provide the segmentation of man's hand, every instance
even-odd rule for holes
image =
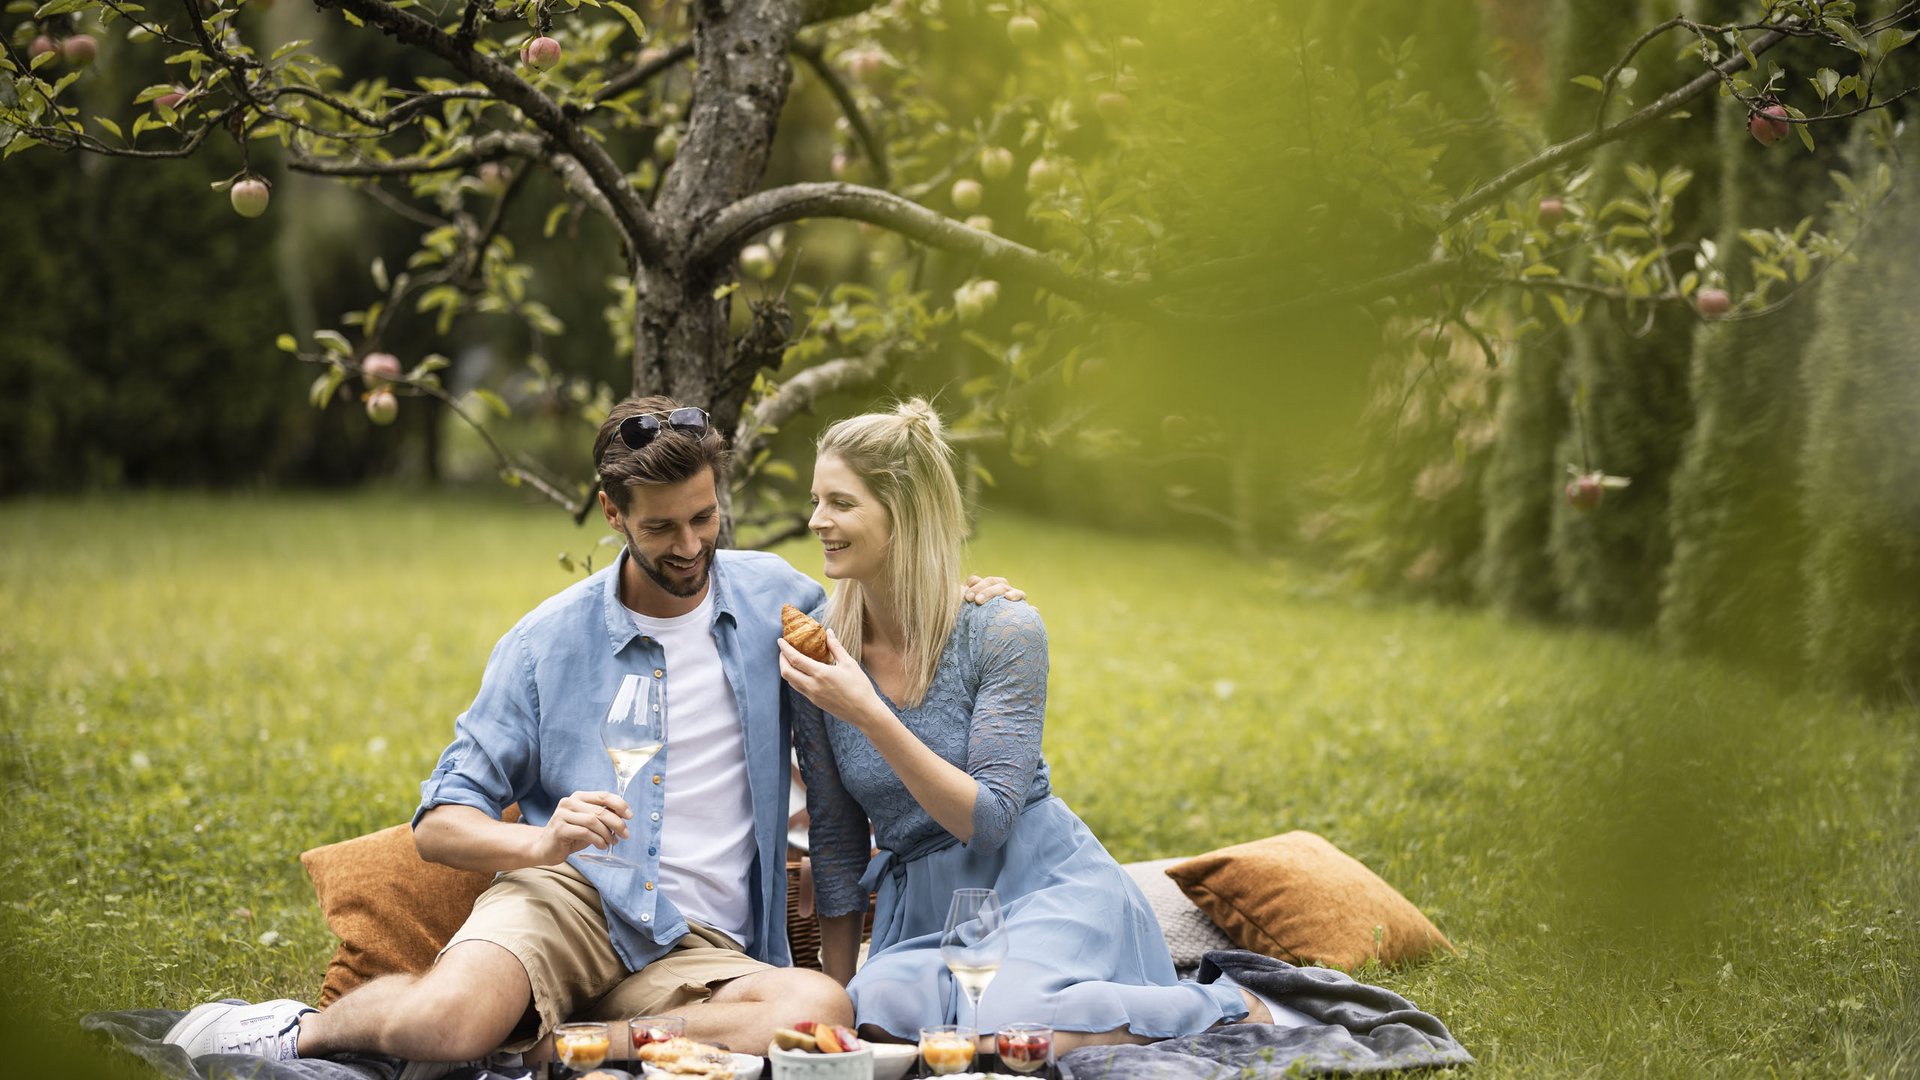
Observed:
[[[1003,597],[1011,601],[1020,601],[1026,598],[1024,591],[1014,587],[1004,578],[995,576],[983,577],[971,574],[964,583],[965,588],[963,599],[967,602],[983,605],[993,598]]]
[[[626,820],[632,816],[629,806],[619,795],[604,791],[578,791],[560,800],[546,825],[540,828],[531,856],[533,860],[529,865],[554,865],[562,862],[569,856],[590,846],[605,849],[630,834]]]

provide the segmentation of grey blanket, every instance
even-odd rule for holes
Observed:
[[[1270,1080],[1307,1075],[1367,1073],[1429,1067],[1473,1064],[1474,1060],[1438,1020],[1390,990],[1358,982],[1332,969],[1299,967],[1245,950],[1207,952],[1196,979],[1207,984],[1223,975],[1319,1022],[1315,1025],[1291,1027],[1241,1023],[1143,1046],[1085,1047],[1062,1056],[1058,1065],[1064,1080]]]
[[[1297,1028],[1243,1023],[1145,1046],[1087,1047],[1062,1056],[1058,1065],[1063,1080],[1277,1080],[1284,1076],[1375,1072],[1473,1063],[1473,1057],[1455,1041],[1441,1022],[1389,990],[1361,983],[1336,970],[1298,967],[1251,952],[1217,951],[1206,954],[1197,976],[1200,982],[1213,982],[1223,974],[1321,1023]],[[209,1055],[194,1059],[160,1040],[184,1012],[141,1009],[89,1014],[82,1021],[83,1028],[100,1033],[176,1080],[246,1077],[262,1080],[409,1080],[405,1064],[387,1057],[346,1057],[277,1063],[236,1055]],[[469,1067],[447,1074],[447,1080],[525,1077],[524,1068],[493,1073]]]
[[[531,1069],[517,1069],[494,1073],[467,1065],[448,1073],[443,1067],[423,1069],[384,1056],[348,1056],[272,1063],[253,1056],[212,1054],[191,1060],[183,1049],[161,1042],[168,1030],[186,1013],[153,1008],[91,1013],[81,1020],[82,1029],[102,1033],[123,1049],[147,1061],[161,1073],[176,1080],[226,1080],[231,1077],[264,1080],[410,1080],[411,1075],[429,1073],[450,1080],[508,1080],[530,1076]]]

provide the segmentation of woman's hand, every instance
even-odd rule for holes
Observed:
[[[874,725],[892,717],[861,666],[846,651],[830,629],[826,638],[834,663],[824,664],[809,658],[783,639],[778,640],[781,676],[791,686],[823,711],[844,720],[869,734]]]

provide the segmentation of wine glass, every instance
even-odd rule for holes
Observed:
[[[955,980],[965,993],[973,1008],[974,1029],[978,1030],[978,1011],[981,998],[1006,957],[1008,946],[1002,910],[997,892],[993,889],[967,888],[954,891],[941,943],[941,953]]]
[[[628,674],[623,680],[601,730],[602,740],[614,768],[617,792],[625,799],[627,786],[640,771],[665,745],[667,738],[667,718],[664,686],[660,681],[637,674]],[[607,851],[590,848],[575,853],[575,858],[588,863],[643,870],[643,864],[629,860],[615,853],[622,841],[617,841]]]

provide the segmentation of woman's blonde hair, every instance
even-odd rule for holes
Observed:
[[[817,455],[839,458],[865,482],[887,514],[891,530],[884,575],[904,633],[901,649],[908,679],[905,707],[917,707],[924,699],[962,603],[958,587],[965,520],[963,500],[952,466],[952,452],[937,414],[925,400],[914,397],[889,412],[865,414],[836,422],[818,439]],[[826,609],[826,622],[856,661],[861,657],[866,603],[865,589],[855,580],[839,581]]]

